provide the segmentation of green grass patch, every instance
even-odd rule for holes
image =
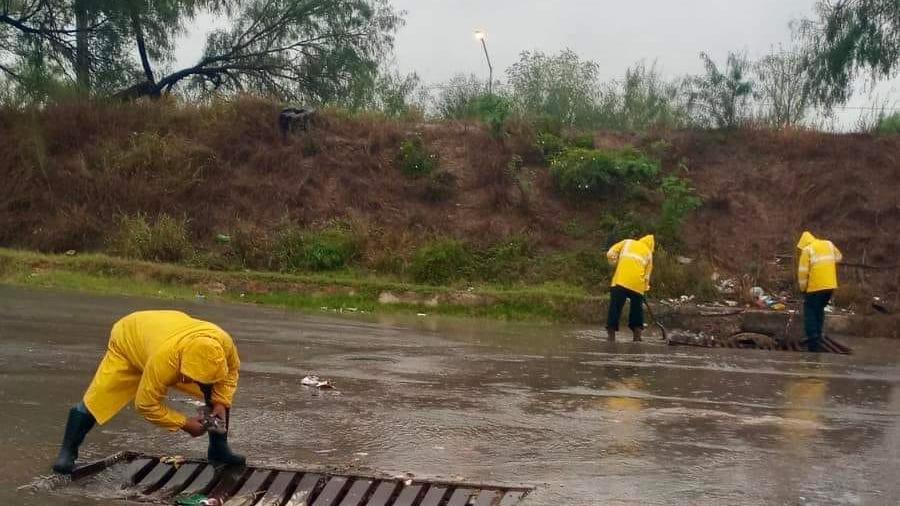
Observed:
[[[591,296],[581,289],[561,284],[532,285],[510,289],[492,285],[485,285],[458,292],[447,287],[410,284],[349,270],[325,273],[291,274],[264,272],[220,272],[168,264],[161,264],[97,255],[48,255],[16,250],[0,249],[0,283],[113,295],[126,295],[185,300],[193,299],[199,294],[211,299],[262,304],[309,311],[365,312],[418,313],[517,320],[567,322],[582,321],[597,321],[601,315],[604,298]],[[393,298],[390,303],[381,303],[380,298],[386,294]]]

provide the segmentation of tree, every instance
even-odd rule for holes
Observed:
[[[593,126],[607,128],[632,131],[638,131],[657,126],[677,127],[685,123],[686,117],[683,101],[683,84],[680,80],[670,81],[664,80],[658,71],[655,64],[649,67],[641,62],[627,69],[624,79],[617,79],[605,84],[600,93]]]
[[[771,125],[778,127],[796,126],[803,121],[812,103],[812,98],[803,56],[799,53],[780,50],[773,52],[759,60],[754,66],[757,79],[757,88],[758,94],[763,103],[763,115]]]
[[[819,0],[816,9],[816,19],[809,19],[800,23],[800,32],[806,43],[805,63],[809,79],[809,86],[818,101],[827,106],[846,102],[852,94],[854,82],[861,72],[868,70],[873,79],[896,77],[900,65],[900,3],[896,0]]]
[[[712,59],[705,53],[699,54],[705,66],[705,74],[693,77],[690,81],[689,107],[696,110],[694,118],[700,125],[718,128],[736,128],[750,116],[750,107],[754,89],[754,83],[750,78],[751,63],[746,55],[730,52],[724,70],[720,70]]]
[[[366,74],[355,77],[351,86],[351,91],[347,97],[338,102],[352,110],[377,110],[389,117],[396,118],[401,117],[413,111],[424,111],[425,104],[424,91],[421,85],[421,79],[416,73],[402,74],[396,70],[384,68],[378,71],[376,75]]]
[[[401,13],[394,11],[387,0],[76,0],[72,3],[56,0],[30,0],[15,2],[6,0],[6,11],[0,11],[0,62],[4,56],[20,57],[27,52],[23,39],[37,42],[58,65],[57,71],[74,82],[87,83],[93,91],[108,92],[117,89],[120,97],[154,96],[180,89],[190,93],[253,91],[295,100],[329,101],[347,95],[355,78],[377,75],[378,61],[393,47],[393,35],[402,22]],[[168,68],[173,59],[175,38],[187,28],[196,15],[203,11],[226,15],[231,25],[208,35],[204,56],[192,66],[175,70]],[[8,37],[11,32],[20,33],[17,37]]]
[[[473,74],[468,76],[461,74],[457,74],[441,87],[437,100],[436,108],[439,116],[445,119],[470,119],[478,117],[478,107],[480,98],[488,93],[488,86],[484,80]]]
[[[539,51],[521,53],[520,60],[507,70],[511,99],[524,115],[535,117],[543,117],[556,123],[561,126],[589,126],[591,122],[595,103],[599,90],[599,67],[595,62],[582,60],[573,50],[566,49],[556,55],[549,56]]]

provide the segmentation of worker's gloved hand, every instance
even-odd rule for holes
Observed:
[[[216,403],[213,407],[211,414],[216,417],[224,421],[228,420],[227,419],[227,408],[225,405]]]
[[[205,434],[207,432],[204,426],[201,421],[201,417],[192,417],[187,419],[181,429],[189,434],[193,437],[198,437]]]

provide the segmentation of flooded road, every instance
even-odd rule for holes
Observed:
[[[219,324],[234,335],[244,364],[233,416],[232,446],[254,464],[348,466],[358,471],[537,486],[525,505],[818,504],[900,504],[900,341],[850,340],[857,353],[851,356],[668,347],[654,344],[604,343],[600,333],[564,327],[417,318],[339,319],[245,306],[177,303],[131,298],[111,298],[0,287],[0,504],[106,504],[110,501],[19,493],[15,488],[46,472],[60,442],[66,411],[82,395],[102,354],[112,322],[134,309],[177,308]],[[159,454],[203,455],[206,441],[155,429],[127,409],[110,423],[89,433],[81,454],[86,460],[126,449]],[[308,372],[333,381],[339,393],[313,391],[299,384]]]

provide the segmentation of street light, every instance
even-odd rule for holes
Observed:
[[[489,95],[490,93],[492,96],[493,70],[491,62],[486,46],[485,40],[487,35],[485,31],[479,29],[474,32],[475,38],[481,42],[484,52],[485,57],[489,68]]]

